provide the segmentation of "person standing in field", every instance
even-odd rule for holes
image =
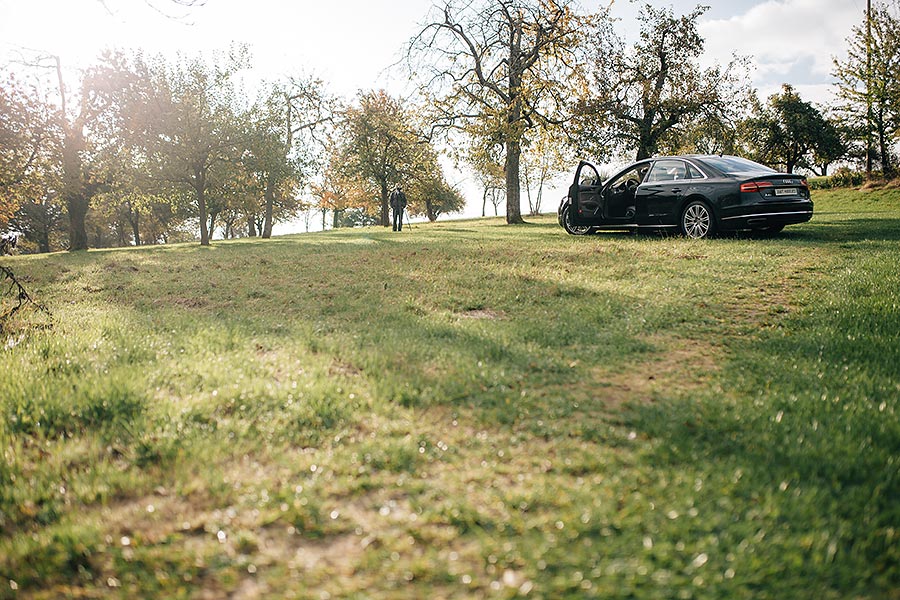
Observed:
[[[402,231],[403,214],[407,204],[407,200],[401,186],[398,184],[390,196],[390,203],[393,213],[393,231]]]

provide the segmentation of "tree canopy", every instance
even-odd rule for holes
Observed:
[[[424,83],[433,110],[432,123],[437,128],[488,131],[503,145],[508,224],[522,222],[521,209],[520,163],[523,139],[528,129],[561,119],[565,103],[568,75],[575,71],[574,52],[579,41],[582,22],[569,0],[501,0],[497,2],[445,2],[432,13],[427,24],[410,43],[410,67]]]
[[[54,138],[58,138],[58,133],[55,129],[56,125],[47,105],[40,97],[36,87],[27,85],[10,73],[8,78],[0,84],[0,228],[4,228],[14,216],[20,205],[30,199],[43,198],[48,164]]]
[[[341,143],[334,148],[331,190],[342,189],[346,192],[372,194],[375,202],[374,211],[381,225],[390,225],[389,196],[395,185],[403,185],[407,190],[410,213],[424,214],[430,218],[459,209],[463,203],[445,181],[437,153],[422,131],[420,116],[403,102],[381,91],[358,94],[355,104],[345,109],[338,139]]]
[[[574,109],[576,117],[575,142],[578,148],[602,159],[607,159],[623,151],[634,151],[637,160],[653,156],[663,147],[677,145],[675,135],[697,123],[733,124],[740,114],[748,89],[743,78],[743,59],[735,58],[728,64],[702,68],[698,60],[703,51],[704,41],[697,31],[697,21],[708,8],[699,6],[687,15],[676,16],[671,7],[657,9],[647,3],[637,16],[642,28],[638,39],[631,47],[613,29],[614,24],[608,20],[596,19],[589,37],[593,42],[586,47],[586,65]]]
[[[819,110],[808,102],[803,101],[792,86],[785,84],[780,94],[774,94],[769,98],[767,107],[758,107],[756,113],[748,119],[745,128],[754,131],[750,144],[750,150],[754,158],[769,165],[778,166],[792,174],[797,167],[814,168],[818,162],[827,164],[843,154],[843,146],[835,126],[825,118]]]
[[[900,135],[900,30],[900,1],[880,5],[876,4],[863,22],[855,26],[849,39],[847,56],[842,59],[835,58],[833,75],[836,79],[836,92],[839,99],[837,111],[847,122],[853,138],[862,145],[868,171],[872,170],[873,163],[878,163],[886,176],[891,176],[896,172],[895,145]]]

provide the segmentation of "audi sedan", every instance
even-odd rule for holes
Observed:
[[[606,182],[602,182],[597,167],[586,161],[579,162],[574,180],[558,209],[559,224],[570,234],[583,235],[600,230],[670,229],[692,238],[706,238],[726,230],[749,230],[774,234],[788,225],[809,221],[814,213],[806,178],[797,175],[780,173],[768,167],[740,157],[724,155],[686,155],[652,158],[636,162],[618,172]]]

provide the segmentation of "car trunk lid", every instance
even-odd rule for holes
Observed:
[[[801,176],[789,174],[775,174],[756,177],[747,180],[740,184],[740,192],[760,195],[765,199],[809,198],[809,189],[806,179]]]

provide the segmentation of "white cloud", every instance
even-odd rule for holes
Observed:
[[[846,50],[846,40],[851,34],[851,28],[864,19],[859,0],[769,0],[760,3],[743,13],[729,18],[704,21],[700,23],[700,33],[705,38],[707,55],[725,63],[732,54],[751,56],[754,67],[753,82],[763,97],[778,90],[782,83],[790,83],[800,90],[805,99],[819,102],[827,100],[834,57],[842,57]],[[807,97],[801,90],[807,90],[817,97]]]

